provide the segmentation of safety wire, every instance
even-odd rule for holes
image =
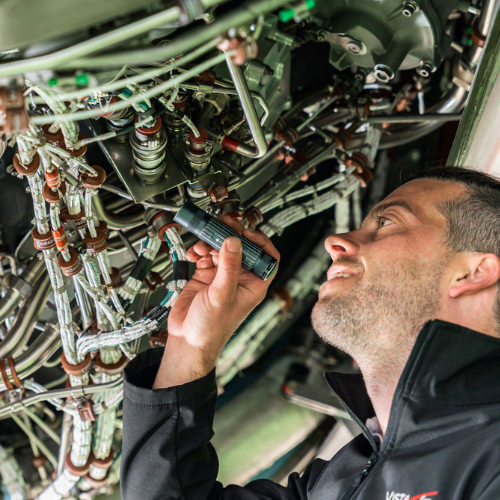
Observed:
[[[188,263],[186,257],[185,247],[180,236],[175,228],[170,228],[165,231],[164,236],[165,240],[169,247],[169,252],[172,258],[173,264],[173,279],[167,286],[168,293],[160,305],[156,306],[145,316],[132,325],[123,327],[114,331],[101,333],[97,335],[84,335],[79,338],[77,342],[77,350],[81,356],[92,350],[96,350],[101,348],[119,345],[136,339],[148,334],[157,329],[167,320],[172,306],[186,284],[188,279]]]

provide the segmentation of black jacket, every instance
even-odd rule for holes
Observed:
[[[500,340],[443,321],[431,321],[422,328],[397,387],[392,406],[389,424],[380,449],[362,422],[374,415],[361,375],[325,374],[327,381],[361,428],[362,433],[342,449],[330,461],[314,460],[302,475],[291,474],[287,488],[267,480],[254,481],[245,486],[230,485],[225,487],[216,480],[218,465],[216,453],[210,443],[216,399],[215,373],[177,388],[150,390],[163,353],[158,349],[150,350],[138,356],[126,369],[123,448],[121,480],[123,500],[181,499],[186,500],[345,500],[349,499],[368,500],[500,500]]]

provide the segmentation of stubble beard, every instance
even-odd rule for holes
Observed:
[[[399,261],[389,268],[379,271],[368,279],[364,276],[344,292],[338,291],[324,294],[315,305],[311,317],[314,329],[323,340],[347,353],[361,365],[378,361],[384,363],[399,357],[402,361],[406,361],[420,329],[425,322],[435,318],[439,307],[439,287],[444,270],[445,261],[442,257],[431,261],[417,264],[413,261]]]

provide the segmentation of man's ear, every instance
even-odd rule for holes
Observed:
[[[452,282],[449,287],[449,296],[455,298],[461,295],[472,295],[481,291],[497,283],[500,278],[500,260],[498,256],[494,254],[479,254],[466,257],[461,268],[461,272],[457,272]]]

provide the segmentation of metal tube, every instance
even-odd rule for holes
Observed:
[[[181,208],[175,205],[167,203],[157,203],[146,201],[138,203],[141,205],[152,208],[158,208],[167,211],[176,212]],[[111,185],[103,184],[101,189],[103,189],[117,195],[130,200],[133,200],[132,196],[126,192],[116,187]],[[129,227],[134,227],[132,226],[126,226]],[[102,203],[102,200],[99,201]]]
[[[126,248],[133,259],[135,262],[138,258],[138,255],[135,249],[130,242],[125,234],[121,231],[117,231],[117,233],[120,239]]]
[[[24,60],[7,63],[0,65],[0,76],[5,77],[43,69],[58,67],[64,63],[90,54],[94,52],[100,51],[107,47],[118,44],[166,24],[170,23],[179,19],[180,15],[180,10],[178,6],[174,6],[148,17],[82,42],[50,54]]]
[[[27,425],[21,420],[21,418],[13,414],[12,417],[15,422],[23,431],[32,440],[43,453],[55,468],[57,467],[57,462],[56,458],[50,450],[40,438],[33,432],[31,432]]]
[[[34,421],[32,422],[36,423],[57,445],[61,445],[61,440],[58,434],[44,421],[37,414],[31,410],[27,408],[23,411]]]
[[[26,378],[41,367],[57,350],[60,346],[61,342],[58,325],[52,325],[47,328],[43,334],[38,337],[28,349],[17,358],[14,358],[15,368],[19,378],[22,380]],[[6,370],[7,375],[12,382],[13,380],[10,367],[7,365]],[[0,391],[7,390],[3,381],[0,385]]]
[[[11,413],[15,413],[23,410],[31,405],[51,399],[56,399],[69,397],[80,398],[92,394],[121,388],[123,384],[123,379],[121,377],[113,381],[102,384],[74,386],[66,389],[60,389],[44,392],[30,396],[22,400],[11,403],[0,408],[0,418]]]
[[[136,214],[117,216],[107,211],[99,195],[97,195],[92,198],[94,212],[97,217],[107,223],[110,229],[128,229],[136,227],[142,224],[144,224],[142,216],[142,212]]]
[[[260,120],[261,125],[263,125],[269,115],[270,111],[269,107],[266,102],[262,95],[258,92],[254,91],[250,91],[250,95],[258,101],[264,112]],[[238,95],[237,89],[223,88],[219,88],[215,87],[213,90],[214,94]]]
[[[26,296],[19,289],[12,287],[7,292],[6,296],[0,300],[0,324],[12,315],[13,311]],[[33,285],[37,278],[41,276],[44,269],[45,269],[44,262],[38,259],[34,259],[26,269],[21,278],[29,285]]]
[[[45,306],[51,290],[49,275],[45,274],[38,283],[36,288],[26,301],[18,313],[17,318],[14,324],[7,334],[5,338],[0,344],[0,358],[6,358],[10,356],[15,356],[24,349],[34,330],[35,325]]]
[[[57,476],[61,475],[64,469],[67,452],[68,447],[70,439],[70,435],[72,424],[72,418],[70,414],[64,412],[63,417],[61,429],[61,443],[59,449],[58,458],[58,462],[56,472]]]
[[[230,30],[252,21],[261,15],[274,10],[288,3],[290,0],[258,0],[237,8],[210,24],[201,26],[198,28],[187,31],[164,46],[150,49],[130,51],[119,54],[108,55],[72,60],[63,66],[69,68],[80,68],[103,67],[142,64],[155,61],[162,62],[197,47]],[[202,0],[202,5],[206,8],[217,3],[223,3],[207,0]]]
[[[371,116],[366,119],[370,123],[403,123],[424,122],[428,122],[433,121],[438,122],[459,121],[462,117],[461,113],[459,114],[429,114],[427,113],[423,115],[407,115],[375,116]]]
[[[487,36],[492,22],[494,17],[495,11],[498,5],[498,0],[482,0],[481,12],[479,17],[477,26],[479,31],[482,36]]]
[[[405,128],[400,131],[395,131],[389,136],[383,136],[380,143],[379,149],[387,149],[393,147],[399,146],[418,139],[426,135],[442,126],[443,122],[432,121],[423,123]],[[445,96],[442,100],[434,106],[428,109],[428,113],[451,114],[461,110],[464,105],[468,95],[468,91],[455,85]],[[355,147],[353,143],[349,143],[349,150]]]
[[[73,281],[75,293],[75,298],[77,303],[80,308],[84,330],[88,328],[93,322],[95,318],[94,312],[91,305],[90,300],[87,294],[86,294],[78,280],[74,276]]]
[[[226,53],[226,62],[237,93],[239,100],[254,142],[256,146],[251,146],[240,142],[236,148],[236,152],[245,156],[253,158],[261,158],[267,151],[267,143],[258,118],[252,98],[245,79],[241,70],[232,60],[230,55]]]

